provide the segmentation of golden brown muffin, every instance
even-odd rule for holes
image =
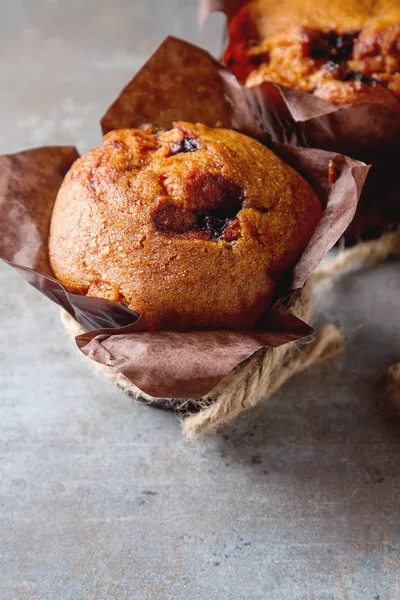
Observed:
[[[123,304],[143,315],[150,329],[182,329],[224,327],[236,329],[251,328],[271,301],[278,278],[294,263],[307,244],[322,214],[320,202],[308,184],[301,176],[258,141],[233,131],[180,122],[169,131],[125,129],[114,131],[105,136],[103,145],[95,148],[74,163],[59,191],[52,216],[49,249],[51,264],[57,278],[71,292],[104,298]]]
[[[345,104],[368,101],[389,105],[400,110],[400,0],[254,0],[245,4],[229,24],[230,42],[223,58],[240,81],[253,85],[268,81],[311,93],[334,104]]]

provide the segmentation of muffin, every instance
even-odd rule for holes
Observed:
[[[254,0],[245,4],[229,24],[229,44],[224,56],[224,60],[240,81],[252,85],[268,81],[284,86],[311,93],[320,98],[337,105],[366,101],[385,104],[400,110],[400,0],[378,0],[373,2],[362,0],[320,0],[316,2],[309,0]]]
[[[258,141],[231,130],[213,128],[178,121],[170,131],[153,128],[116,130],[106,135],[102,146],[96,147],[73,164],[58,193],[52,216],[49,243],[50,262],[56,277],[70,292],[103,298],[125,305],[142,315],[151,330],[180,330],[211,328],[251,329],[273,299],[276,288],[304,250],[322,214],[321,203],[308,183],[294,170]]]

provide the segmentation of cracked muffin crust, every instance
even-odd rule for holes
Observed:
[[[229,44],[224,55],[224,60],[240,81],[252,85],[268,81],[307,92],[337,105],[369,101],[388,105],[400,110],[400,0],[320,0],[316,2],[309,0],[254,0],[245,4],[229,24]]]
[[[277,280],[291,267],[307,244],[322,214],[320,202],[307,182],[294,170],[258,141],[233,131],[179,122],[169,132],[153,128],[116,130],[106,135],[102,146],[96,147],[76,162],[67,175],[57,197],[52,217],[49,246],[51,264],[57,278],[69,291],[104,298],[124,304],[143,315],[150,329],[251,328],[272,300]]]

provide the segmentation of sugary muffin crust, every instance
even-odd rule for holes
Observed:
[[[252,85],[268,81],[312,93],[321,98],[338,105],[364,101],[371,101],[389,105],[400,110],[400,0],[320,0],[316,2],[309,0],[254,0],[245,4],[229,25],[230,42],[223,58],[241,82]]]
[[[295,171],[259,142],[236,132],[179,122],[169,131],[148,128],[143,130],[125,129],[106,134],[102,147],[96,147],[76,162],[67,175],[57,197],[52,218],[49,246],[51,264],[57,278],[72,292],[100,297],[124,304],[143,315],[151,329],[185,329],[210,327],[251,328],[271,301],[277,280],[293,264],[307,244],[322,214],[320,202],[306,181]]]

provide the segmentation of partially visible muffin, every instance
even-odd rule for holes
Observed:
[[[125,305],[143,315],[150,329],[251,328],[273,299],[277,281],[287,272],[305,248],[322,214],[320,202],[308,183],[294,170],[259,142],[234,131],[179,122],[169,131],[151,129],[126,129],[114,131],[105,136],[103,145],[93,149],[75,163],[67,175],[57,197],[52,217],[49,247],[51,265],[59,281],[72,292],[105,298]]]
[[[317,0],[252,0],[244,5],[229,24],[229,43],[224,56],[225,61],[241,82],[253,85],[269,81],[288,87],[312,93],[316,96],[337,105],[368,101],[389,105],[400,111],[400,0]]]

